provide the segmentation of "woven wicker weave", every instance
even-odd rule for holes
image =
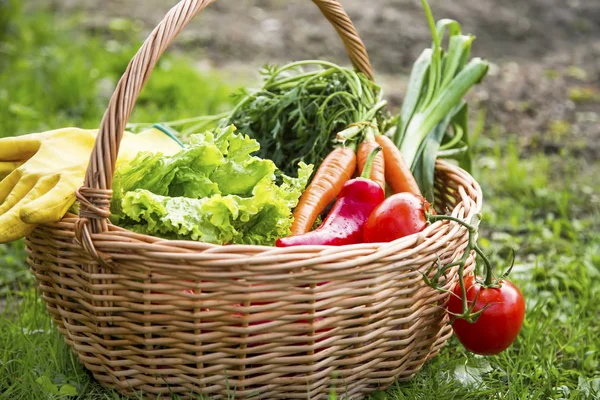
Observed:
[[[337,247],[308,246],[285,248],[240,245],[222,246],[188,241],[171,241],[133,233],[110,224],[107,219],[114,165],[122,132],[138,95],[160,55],[179,32],[209,1],[184,0],[172,9],[145,42],[120,81],[104,116],[83,187],[77,193],[81,206],[80,216],[69,214],[59,222],[38,227],[27,239],[28,259],[49,311],[66,341],[99,382],[126,395],[142,391],[145,397],[169,398],[172,393],[186,399],[205,394],[213,398],[323,398],[334,387],[338,394],[356,398],[399,380],[409,380],[428,359],[436,355],[452,332],[442,307],[448,296],[425,286],[421,275],[438,257],[445,263],[461,257],[467,244],[467,231],[455,222],[437,222],[420,233],[386,244],[365,244]],[[481,188],[469,174],[449,163],[438,161],[436,171],[437,210],[467,220],[482,208]],[[339,33],[355,67],[371,77],[370,63],[363,45],[341,5],[335,0],[313,0]],[[458,278],[453,270],[444,286],[448,289]],[[470,257],[467,272],[474,267]]]

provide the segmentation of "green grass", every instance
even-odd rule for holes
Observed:
[[[394,385],[389,391],[374,394],[372,399],[581,399],[600,398],[600,201],[599,163],[589,164],[568,155],[522,154],[515,141],[495,135],[493,130],[479,137],[476,177],[484,189],[484,218],[481,228],[481,242],[499,268],[503,266],[511,248],[516,249],[517,259],[511,279],[518,284],[527,300],[526,320],[518,340],[509,350],[496,357],[472,356],[454,339],[408,383]],[[0,1],[0,137],[45,130],[71,125],[94,128],[98,125],[112,88],[138,44],[129,38],[137,37],[137,24],[127,20],[114,20],[106,31],[93,33],[81,31],[76,19],[58,19],[42,11],[22,12],[18,0]],[[25,255],[22,242],[0,246],[0,297],[6,297],[7,305],[0,319],[0,399],[58,399],[74,392],[82,399],[117,399],[116,393],[104,389],[81,367],[51,323],[25,265]],[[230,87],[216,76],[196,73],[188,59],[171,56],[162,60],[141,97],[134,118],[138,121],[166,120],[216,112],[227,106]]]

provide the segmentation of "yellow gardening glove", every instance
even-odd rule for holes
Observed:
[[[0,182],[14,170],[24,162],[18,161],[6,161],[4,162],[0,161]]]
[[[85,173],[96,137],[97,131],[74,128],[65,128],[47,132],[0,139],[0,207],[0,243],[16,240],[30,233],[37,224],[59,221],[75,201],[74,190],[83,184]],[[117,164],[131,161],[141,151],[161,152],[166,155],[172,155],[181,150],[181,145],[174,139],[158,129],[153,128],[136,135],[126,132],[122,140]]]

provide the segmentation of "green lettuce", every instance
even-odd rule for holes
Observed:
[[[170,157],[159,154],[141,153],[132,163],[122,166],[116,171],[113,184],[112,219],[114,223],[138,232],[174,239],[196,240],[219,244],[231,243],[272,245],[279,237],[289,236],[292,220],[292,209],[296,206],[314,167],[300,162],[297,179],[281,173],[272,161],[252,156],[260,147],[258,141],[237,133],[232,125],[226,128],[191,136],[189,144],[180,152]]]

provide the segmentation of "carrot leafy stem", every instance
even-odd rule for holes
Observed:
[[[238,104],[227,117],[222,120],[223,125],[234,124],[240,132],[256,139],[262,144],[258,156],[271,158],[284,172],[292,174],[297,163],[301,161],[318,166],[334,147],[341,144],[352,147],[360,141],[366,131],[370,129],[386,129],[389,117],[384,108],[387,103],[383,96],[381,88],[361,73],[329,62],[314,60],[308,60],[291,63],[283,66],[270,66],[263,69],[264,82],[261,88],[253,90],[244,90],[238,93]]]

